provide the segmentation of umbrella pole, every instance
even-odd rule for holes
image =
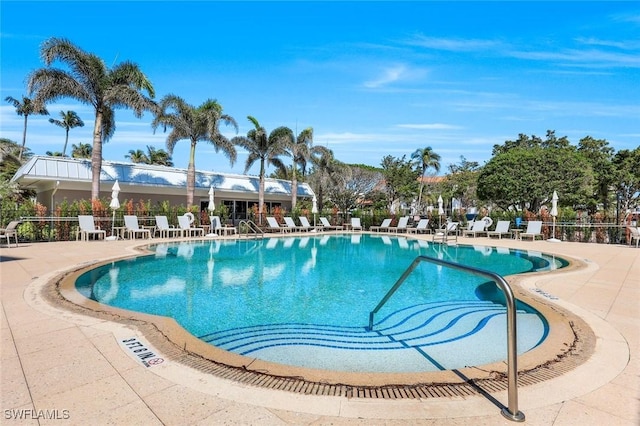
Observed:
[[[114,208],[112,215],[112,232],[111,236],[113,237],[115,236],[114,232],[115,226],[115,210]],[[117,240],[117,237],[116,238]]]

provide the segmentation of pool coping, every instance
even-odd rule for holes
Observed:
[[[131,326],[139,330],[166,358],[205,373],[247,385],[304,394],[335,396],[350,398],[383,399],[462,397],[507,390],[506,363],[502,362],[475,367],[438,372],[416,373],[347,373],[288,366],[253,359],[221,350],[201,341],[178,325],[173,319],[128,311],[103,305],[82,296],[75,288],[75,278],[86,270],[118,260],[148,254],[148,243],[134,247],[134,253],[108,260],[80,265],[59,274],[40,290],[47,301],[69,311]],[[517,298],[539,310],[549,322],[550,329],[548,338],[535,349],[518,356],[518,387],[533,385],[562,375],[587,361],[594,350],[596,341],[594,333],[582,318],[563,308],[543,294],[528,291],[523,284],[529,279],[551,274],[571,274],[588,266],[580,260],[562,255],[570,264],[561,270],[530,273],[506,277]]]

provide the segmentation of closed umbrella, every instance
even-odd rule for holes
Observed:
[[[110,237],[106,238],[108,240],[116,240],[119,238],[115,234],[114,230],[115,228],[115,218],[116,210],[120,208],[120,205],[118,197],[120,190],[119,184],[117,179],[112,188],[112,193],[111,197],[112,197],[110,204],[110,208],[112,209],[112,232]]]
[[[438,210],[439,218],[440,222],[439,223],[441,228],[441,223],[442,215],[444,215],[443,203],[443,199],[441,195],[438,198]]]
[[[556,191],[554,190],[552,198],[552,207],[550,213],[551,216],[553,217],[552,236],[548,241],[551,242],[560,242],[560,240],[556,239],[555,236],[556,217],[558,214],[557,204],[558,200],[558,196]]]
[[[212,212],[215,210],[214,195],[214,191],[213,186],[210,186],[210,189],[208,193],[209,197],[209,200],[208,209],[211,213]]]

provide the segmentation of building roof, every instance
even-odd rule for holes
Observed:
[[[19,183],[24,186],[35,188],[42,188],[51,187],[52,182],[79,183],[83,184],[92,182],[91,161],[87,159],[78,159],[67,157],[34,156],[18,169],[11,181]],[[183,169],[170,167],[103,160],[100,180],[102,184],[113,183],[117,180],[121,184],[138,187],[163,188],[186,188],[187,170]],[[231,192],[257,193],[259,189],[259,176],[230,174],[202,171],[196,171],[195,184],[195,189],[208,191],[211,186],[216,190]],[[265,178],[265,194],[274,194],[284,195],[291,194],[291,182],[286,180]],[[308,184],[300,182],[297,186],[297,195],[301,197],[312,197],[314,193]]]

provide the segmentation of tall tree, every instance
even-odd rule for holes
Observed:
[[[151,146],[147,146],[147,156],[149,164],[160,165],[171,167],[173,167],[173,163],[170,155],[165,150],[161,149],[157,149]]]
[[[560,204],[567,206],[585,205],[592,193],[593,175],[591,166],[587,160],[573,149],[536,147],[534,148],[514,148],[494,156],[482,169],[478,178],[477,192],[480,199],[494,202],[504,210],[511,208],[519,210],[527,209],[537,213],[542,205],[549,201],[554,190],[560,195]]]
[[[436,173],[440,171],[440,164],[441,156],[433,151],[432,147],[428,146],[426,147],[417,149],[411,156],[412,159],[417,161],[418,166],[421,172],[420,177],[420,184],[418,202],[417,208],[420,213],[421,211],[422,196],[424,185],[424,180],[426,172],[432,167]]]
[[[152,99],[155,94],[152,84],[135,63],[126,61],[109,68],[102,59],[77,47],[65,38],[50,38],[43,43],[40,54],[46,66],[31,73],[28,78],[28,87],[31,93],[36,93],[35,99],[44,103],[66,97],[71,98],[94,108],[95,114],[92,155],[92,199],[98,199],[100,195],[100,176],[102,161],[102,144],[110,139],[115,131],[115,110],[119,108],[130,108],[136,117],[141,118],[145,110],[155,110],[155,104]],[[51,66],[56,60],[67,65],[68,70],[52,68]]]
[[[623,211],[628,211],[634,204],[637,205],[640,198],[640,146],[632,150],[621,150],[617,152],[613,158],[614,176],[614,187],[620,200]]]
[[[614,153],[614,149],[610,147],[607,141],[602,139],[596,139],[588,136],[579,140],[578,151],[590,162],[594,172],[595,181],[593,199],[588,203],[590,212],[595,212],[598,204],[602,203],[606,211],[609,207],[610,187],[614,185],[614,177],[612,161]]]
[[[395,201],[402,203],[414,199],[416,193],[418,188],[417,179],[418,181],[419,172],[415,170],[411,161],[406,160],[406,155],[401,158],[396,158],[389,155],[383,158],[381,164],[385,181],[385,189],[387,197],[387,204],[390,211]]]
[[[480,171],[479,163],[474,161],[468,161],[464,156],[460,156],[460,163],[452,164],[448,165],[449,171],[441,185],[442,189],[448,194],[459,199],[462,206],[475,206],[477,199],[476,190],[477,192],[477,182]]]
[[[24,151],[22,160],[17,159],[20,153],[21,147],[19,144],[9,139],[4,138],[0,138],[0,180],[7,181],[7,182],[12,178],[23,163],[27,159],[32,155],[28,148]]]
[[[129,153],[124,157],[130,159],[132,163],[141,164],[149,164],[149,159],[145,153],[145,152],[139,149],[135,150],[129,150]]]
[[[231,141],[220,133],[219,126],[221,122],[232,126],[237,130],[238,126],[234,118],[223,113],[223,107],[215,100],[208,100],[198,107],[192,106],[176,95],[169,94],[160,101],[156,115],[152,123],[154,131],[161,125],[166,132],[167,127],[172,128],[167,137],[166,144],[169,155],[173,153],[176,143],[181,140],[190,140],[190,146],[189,162],[187,169],[187,207],[193,206],[195,187],[195,155],[197,143],[203,141],[212,144],[216,152],[220,151],[234,164],[237,157],[236,150]]]
[[[16,109],[16,113],[20,116],[24,116],[23,138],[21,147],[18,156],[18,160],[21,162],[26,143],[27,123],[29,115],[47,115],[49,114],[43,102],[37,99],[33,100],[27,97],[23,96],[21,101],[8,95],[5,100],[13,105]]]
[[[66,155],[66,150],[68,142],[69,134],[70,129],[77,127],[83,127],[84,123],[77,114],[76,112],[72,111],[60,111],[61,120],[50,118],[49,122],[57,126],[61,127],[65,129],[65,141],[62,153],[62,157]]]
[[[292,140],[289,147],[289,151],[293,161],[292,168],[291,184],[292,192],[292,209],[295,209],[297,202],[297,169],[300,167],[304,176],[306,172],[306,168],[309,161],[312,150],[313,136],[313,129],[310,127],[303,130],[294,141]]]
[[[80,158],[85,159],[92,158],[92,150],[93,150],[91,145],[87,143],[79,143],[78,145],[72,144],[72,150],[71,154],[72,158]]]
[[[313,167],[312,174],[312,180],[315,187],[314,191],[317,195],[318,207],[321,210],[324,206],[324,194],[330,186],[337,184],[339,172],[343,169],[339,163],[335,158],[333,152],[325,146],[322,152],[313,153],[310,160]]]
[[[266,129],[260,125],[257,119],[249,115],[247,119],[253,124],[254,128],[248,131],[247,136],[237,136],[232,139],[232,143],[241,147],[247,150],[249,154],[245,163],[245,174],[258,160],[260,165],[259,176],[259,195],[258,204],[259,216],[258,220],[261,225],[263,218],[263,213],[265,178],[265,168],[269,165],[273,165],[278,168],[285,168],[284,164],[279,157],[283,155],[287,155],[287,147],[292,139],[292,134],[291,130],[285,127],[280,127],[275,129],[268,135]]]

